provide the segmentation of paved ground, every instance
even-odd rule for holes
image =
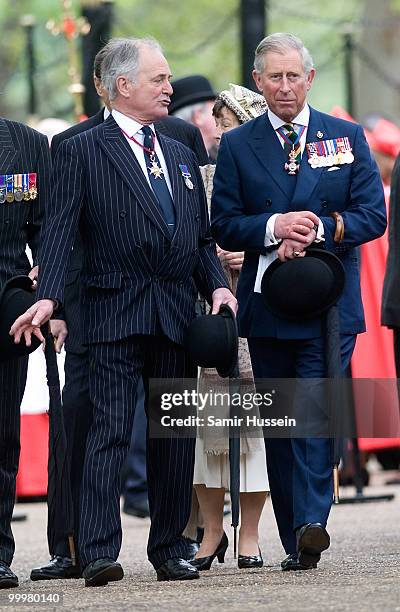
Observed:
[[[373,475],[372,486],[364,492],[372,494],[395,492],[395,501],[341,506],[333,508],[329,525],[332,541],[331,549],[325,553],[318,569],[308,572],[282,573],[279,564],[283,557],[272,513],[271,504],[267,502],[262,521],[261,544],[265,565],[261,570],[237,570],[231,551],[224,565],[215,564],[209,572],[203,573],[200,580],[184,583],[158,583],[145,555],[148,521],[127,517],[123,517],[124,533],[123,547],[120,558],[127,575],[122,582],[95,589],[84,588],[83,580],[58,581],[34,583],[29,581],[30,568],[47,559],[46,534],[46,504],[18,504],[18,510],[28,512],[28,522],[13,524],[17,548],[13,568],[20,577],[20,588],[7,591],[0,591],[0,611],[11,609],[2,605],[8,593],[33,593],[38,594],[63,593],[63,608],[67,610],[180,610],[202,612],[225,612],[269,610],[274,612],[302,610],[310,612],[323,610],[373,612],[400,612],[400,486],[382,486],[389,473]],[[27,611],[27,607],[13,606],[12,609]],[[231,532],[228,518],[226,529],[229,537]],[[350,490],[343,490],[343,497],[354,492]],[[33,610],[39,607],[31,604],[28,608]]]

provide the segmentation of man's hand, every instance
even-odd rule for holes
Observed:
[[[241,270],[244,259],[244,252],[233,252],[225,251],[224,254],[224,262],[228,265],[230,269],[235,270]]]
[[[232,310],[236,315],[237,309],[237,300],[229,289],[223,288],[218,288],[213,292],[212,297],[212,314],[218,314],[221,304],[227,304]]]
[[[65,320],[54,319],[56,320],[51,320],[49,324],[51,333],[54,338],[54,344],[56,352],[60,353],[66,339],[68,335],[68,329]]]
[[[278,259],[283,262],[288,260],[305,256],[304,244],[295,240],[285,239],[280,245],[277,251]]]
[[[32,290],[36,290],[37,286],[37,279],[39,272],[39,266],[34,266],[31,270],[28,275],[30,279],[34,281],[32,288]]]
[[[14,336],[14,342],[19,345],[22,335],[24,335],[26,346],[31,346],[31,338],[32,334],[38,338],[42,342],[45,340],[40,330],[40,326],[47,322],[53,313],[54,309],[54,304],[53,300],[43,299],[34,304],[22,315],[15,321],[11,328],[9,333]]]
[[[277,239],[290,239],[302,244],[303,248],[311,243],[315,239],[317,228],[318,230],[319,219],[315,214],[310,211],[301,211],[299,212],[291,212],[280,214],[276,217],[274,230],[274,234]]]

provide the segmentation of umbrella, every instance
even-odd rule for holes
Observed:
[[[333,434],[332,453],[332,457],[334,484],[334,503],[339,504],[339,482],[338,469],[341,457],[341,446],[342,438],[341,434],[344,414],[345,394],[343,373],[341,356],[340,327],[338,309],[336,304],[329,308],[326,314],[325,323],[326,353],[326,365],[328,381],[328,404],[330,420],[330,430]]]
[[[49,448],[48,471],[48,490],[47,494],[48,512],[48,538],[50,555],[54,556],[56,544],[56,534],[64,534],[68,541],[72,565],[76,565],[76,559],[73,524],[74,520],[68,456],[67,451],[67,443],[62,408],[59,376],[53,336],[47,331],[45,345],[45,353],[47,373],[47,382],[49,390]]]
[[[239,516],[240,512],[239,508],[240,488],[240,425],[231,425],[229,429],[229,454],[230,476],[231,515],[232,519],[231,525],[234,530],[234,557],[236,560],[237,548],[237,528],[239,524]],[[233,376],[229,380],[229,390],[230,396],[239,391],[240,387],[240,382],[238,366],[236,366]],[[240,416],[240,407],[231,404],[230,409],[230,420]],[[238,422],[237,420],[230,423]]]

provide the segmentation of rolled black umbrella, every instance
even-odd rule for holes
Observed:
[[[239,402],[231,403],[230,408],[230,414],[231,424],[229,430],[229,451],[230,483],[231,513],[232,520],[231,525],[234,530],[234,557],[236,560],[237,552],[237,530],[239,523],[240,508],[239,504],[240,496],[240,425],[236,425],[240,416],[240,406],[236,406]],[[240,382],[238,366],[236,366],[234,373],[229,379],[229,390],[230,396],[237,393],[240,389]]]
[[[333,438],[332,443],[332,458],[334,485],[334,503],[339,504],[339,481],[338,470],[342,452],[343,427],[345,411],[344,407],[346,402],[345,381],[341,356],[340,327],[338,308],[336,304],[329,308],[325,316],[325,338],[326,360],[326,368],[328,381],[327,396],[329,420],[329,431]]]
[[[49,444],[47,501],[48,507],[48,538],[50,555],[54,556],[56,547],[56,536],[64,535],[68,542],[72,564],[76,566],[76,557],[74,537],[74,518],[66,435],[62,407],[59,375],[53,337],[49,331],[46,335],[45,350],[47,383],[49,390]]]

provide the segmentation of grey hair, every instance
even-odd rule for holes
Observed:
[[[206,110],[206,102],[201,102],[192,104],[191,104],[172,113],[172,115],[190,123],[192,122],[193,113],[199,110],[205,112]]]
[[[127,77],[130,81],[134,82],[137,75],[139,63],[139,51],[142,46],[146,46],[156,50],[162,51],[160,44],[154,39],[148,38],[113,38],[102,48],[103,56],[101,67],[101,76],[102,86],[106,91],[110,100],[114,100],[118,94],[116,83],[118,77],[123,76]]]
[[[302,59],[303,67],[306,74],[308,75],[313,67],[314,67],[313,60],[310,53],[301,40],[301,39],[294,35],[289,33],[275,33],[266,37],[260,42],[255,51],[254,68],[256,73],[260,74],[264,71],[266,54],[270,52],[282,54],[287,51],[294,50],[298,51]]]

